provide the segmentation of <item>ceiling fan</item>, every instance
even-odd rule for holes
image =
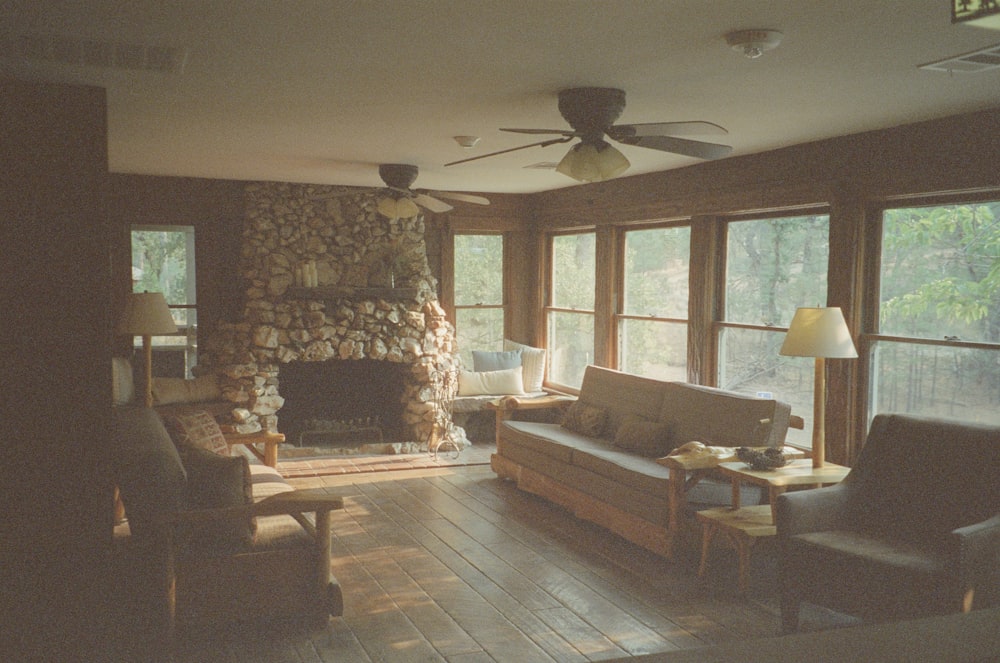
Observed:
[[[410,189],[419,174],[418,166],[406,164],[379,164],[378,173],[386,186],[373,189],[383,192],[378,201],[378,212],[391,219],[414,217],[419,213],[418,205],[436,213],[448,212],[454,207],[438,198],[442,198],[482,205],[490,205],[489,200],[481,196],[456,192],[418,190]],[[351,192],[320,196],[327,197],[347,195]]]
[[[605,136],[619,143],[704,159],[715,159],[727,156],[732,150],[731,146],[688,139],[678,136],[697,135],[724,135],[728,133],[724,128],[711,122],[692,121],[634,124],[613,124],[625,108],[625,91],[613,88],[584,87],[566,89],[559,92],[558,105],[560,113],[572,129],[534,129],[502,128],[501,131],[528,134],[556,134],[558,137],[444,164],[450,166],[536,146],[542,147],[579,138],[580,142],[572,147],[555,170],[580,181],[598,181],[617,176],[631,166],[624,155],[605,140]]]

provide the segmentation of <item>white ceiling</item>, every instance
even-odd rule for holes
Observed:
[[[557,108],[557,91],[571,86],[621,87],[628,95],[621,123],[706,119],[729,129],[725,139],[737,156],[819,139],[1000,106],[1000,69],[973,74],[920,71],[916,66],[1000,43],[1000,32],[950,23],[950,0],[170,0],[5,0],[0,7],[0,35],[7,50],[21,34],[70,35],[92,39],[184,49],[187,58],[182,72],[170,74],[26,63],[14,57],[0,58],[0,72],[52,80],[95,84],[108,88],[110,165],[112,172],[353,185],[379,185],[376,163],[401,162],[420,166],[417,187],[460,191],[532,192],[576,184],[553,171],[525,168],[541,162],[558,162],[568,145],[535,148],[448,168],[445,162],[534,142],[538,137],[499,132],[500,127],[566,128]],[[772,28],[785,33],[780,47],[753,61],[727,47],[724,34],[744,28]],[[686,166],[698,160],[626,145],[621,148],[633,164],[627,175]],[[479,146],[466,151],[452,139],[457,135],[480,135]]]

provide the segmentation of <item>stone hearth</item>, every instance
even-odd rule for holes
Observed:
[[[389,220],[376,213],[376,194],[332,187],[276,183],[256,183],[247,186],[245,227],[240,262],[246,291],[243,320],[223,324],[203,335],[200,366],[219,375],[225,397],[237,408],[232,425],[238,432],[279,431],[278,421],[284,400],[281,394],[281,367],[291,362],[375,360],[406,365],[402,373],[402,419],[408,441],[426,444],[433,432],[463,447],[468,443],[463,430],[452,423],[448,407],[441,407],[441,397],[456,386],[458,365],[453,328],[437,301],[436,282],[427,263],[423,218]]]

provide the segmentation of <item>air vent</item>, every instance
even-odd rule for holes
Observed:
[[[951,73],[975,73],[1000,68],[1000,43],[993,46],[966,54],[919,66],[918,68],[933,71],[941,71]]]
[[[28,63],[42,63],[113,69],[147,71],[159,73],[182,73],[187,55],[186,50],[157,46],[116,42],[108,42],[57,35],[24,34],[14,38],[13,43],[8,45],[8,58]]]

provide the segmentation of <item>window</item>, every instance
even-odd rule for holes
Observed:
[[[623,371],[666,380],[687,381],[687,335],[690,226],[675,226],[625,231],[624,236],[623,295],[618,318],[618,367]]]
[[[779,350],[796,309],[801,306],[825,306],[827,299],[827,275],[829,251],[829,219],[825,214],[793,217],[734,221],[727,224],[724,320],[719,324],[719,387],[753,395],[768,395],[791,405],[793,412],[806,419],[806,430],[789,429],[787,441],[804,446],[810,445],[814,363],[813,359],[779,356]]]
[[[596,241],[595,232],[578,234],[555,235],[550,238],[550,263],[551,271],[549,295],[549,304],[546,309],[548,361],[548,378],[551,382],[576,389],[581,385],[585,368],[593,361],[594,352]]]
[[[197,362],[197,325],[194,226],[133,226],[131,234],[133,292],[163,292],[179,331],[176,335],[152,337],[153,352],[176,351],[179,369],[189,377],[191,369]]]
[[[869,415],[892,411],[958,418],[969,421],[1000,423],[1000,202],[990,202],[890,209],[883,211],[879,284],[878,333],[871,337],[871,379],[869,401]]]
[[[454,240],[454,294],[457,344],[464,363],[468,368],[472,366],[472,350],[501,350],[504,336],[503,265],[503,235],[455,235]]]

